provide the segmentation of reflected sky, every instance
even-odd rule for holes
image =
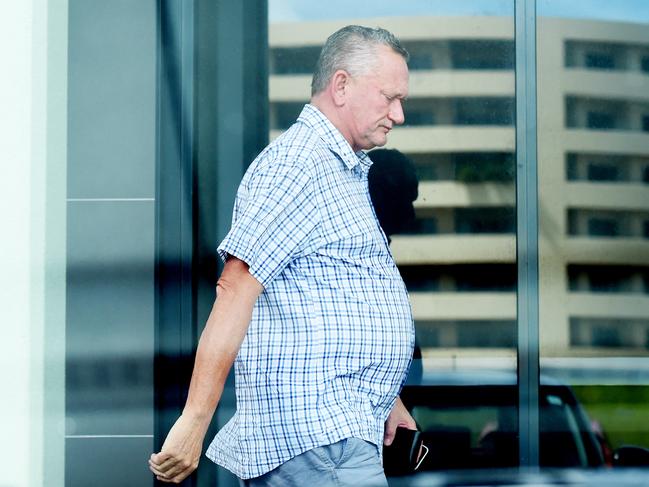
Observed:
[[[399,2],[368,0],[329,0],[325,2],[306,2],[302,0],[269,0],[269,22],[283,22],[313,20],[328,20],[396,16],[439,15],[497,15],[510,16],[514,14],[514,0],[411,0]],[[649,22],[649,0],[537,0],[539,14],[547,16],[640,22]]]

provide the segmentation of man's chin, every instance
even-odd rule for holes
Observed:
[[[382,137],[378,137],[370,142],[373,144],[371,148],[382,147],[387,144],[387,133],[386,135]]]

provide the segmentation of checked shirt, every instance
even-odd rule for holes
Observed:
[[[247,171],[237,193],[231,229],[217,250],[224,259],[230,254],[248,263],[250,273],[265,287],[255,305],[249,329],[235,362],[237,412],[212,441],[206,456],[244,479],[258,477],[305,451],[354,436],[382,447],[384,423],[405,380],[414,344],[414,330],[408,295],[372,208],[367,185],[367,173],[372,161],[362,152],[356,153],[328,119],[312,105],[306,105],[296,122],[260,154]]]

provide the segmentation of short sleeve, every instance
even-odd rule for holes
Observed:
[[[294,259],[311,246],[314,235],[319,219],[319,213],[313,190],[313,183],[311,177],[299,164],[275,160],[253,171],[245,184],[244,191],[240,191],[237,202],[238,210],[230,230],[217,249],[224,260],[229,253],[249,264],[249,271],[265,288]]]

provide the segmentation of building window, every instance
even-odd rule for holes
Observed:
[[[458,323],[457,332],[457,346],[469,348],[512,348],[516,346],[516,327],[514,322],[506,321],[478,321],[470,322]]]
[[[645,132],[649,132],[649,115],[644,115],[642,118],[642,130]]]
[[[479,98],[461,98],[455,100],[455,124],[460,125],[512,125],[514,113],[514,100],[509,98]]]
[[[649,55],[645,55],[647,56],[643,56],[641,60],[641,68],[643,72],[648,73],[649,73]]]
[[[417,177],[419,181],[434,181],[438,179],[437,169],[435,165],[427,162],[423,162],[415,161],[415,165],[416,169]]]
[[[312,74],[322,46],[310,46],[308,47],[275,48],[270,51],[270,68],[271,74],[281,75],[304,74]]]
[[[456,233],[461,234],[488,233],[494,234],[513,233],[515,226],[515,211],[511,208],[459,208],[455,210],[455,225]]]
[[[586,68],[605,69],[615,69],[615,61],[613,55],[605,53],[599,52],[590,52],[586,53],[585,62]]]
[[[649,220],[645,220],[643,226],[643,237],[645,238],[649,238]]]
[[[622,344],[619,330],[617,328],[608,326],[595,326],[592,330],[592,345],[596,347],[620,347]]]
[[[487,152],[483,153],[463,153],[454,155],[455,177],[457,181],[468,183],[475,183],[487,181],[502,182],[511,182],[514,177],[514,162],[512,153],[492,152]]]
[[[600,318],[570,317],[570,341],[572,346],[601,347],[649,348],[648,337],[649,329],[647,328],[649,324],[648,320],[635,320]]]
[[[601,112],[589,111],[587,115],[587,127],[590,129],[602,129],[606,130],[615,129],[615,118],[613,114],[606,112]]]
[[[420,107],[413,106],[406,108],[405,121],[406,125],[418,126],[435,125],[435,115],[430,107]]]
[[[477,266],[465,265],[454,266],[452,273],[455,281],[455,287],[458,292],[513,292],[516,288],[516,281],[517,277],[515,267],[507,265],[494,265],[485,264]]]
[[[410,52],[410,58],[409,56],[408,66],[410,70],[429,70],[433,69],[433,61],[432,56],[430,52]]]
[[[589,290],[592,292],[615,293],[621,293],[627,290],[628,286],[628,277],[615,270],[611,270],[608,273],[606,267],[604,269],[592,272],[588,274],[589,284]]]
[[[286,130],[294,123],[299,115],[301,110],[303,107],[303,103],[285,102],[287,103],[276,103],[271,106],[274,111],[274,117],[271,115],[271,129],[278,130]]]
[[[603,218],[593,217],[588,219],[588,235],[593,236],[615,237],[620,235],[620,226],[617,220],[610,218]]]
[[[417,340],[421,349],[433,348],[437,348],[443,345],[440,338],[440,331],[435,322],[429,322],[416,320],[415,324],[417,332]]]
[[[649,183],[649,165],[647,166],[645,166],[643,170],[643,182],[645,183]]]
[[[588,166],[588,180],[593,181],[616,181],[620,180],[620,172],[617,166],[612,164],[590,163]]]
[[[453,69],[513,69],[515,57],[514,52],[514,41],[481,40],[473,41],[451,41],[450,46],[452,65]]]
[[[401,233],[405,234],[428,235],[437,234],[438,232],[437,219],[434,217],[428,217],[424,218],[417,218],[413,220],[410,224],[405,227]]]
[[[441,273],[438,267],[432,266],[416,266],[400,265],[399,270],[402,278],[408,290],[412,292],[423,292],[430,291],[435,292],[439,290],[439,282]]]

